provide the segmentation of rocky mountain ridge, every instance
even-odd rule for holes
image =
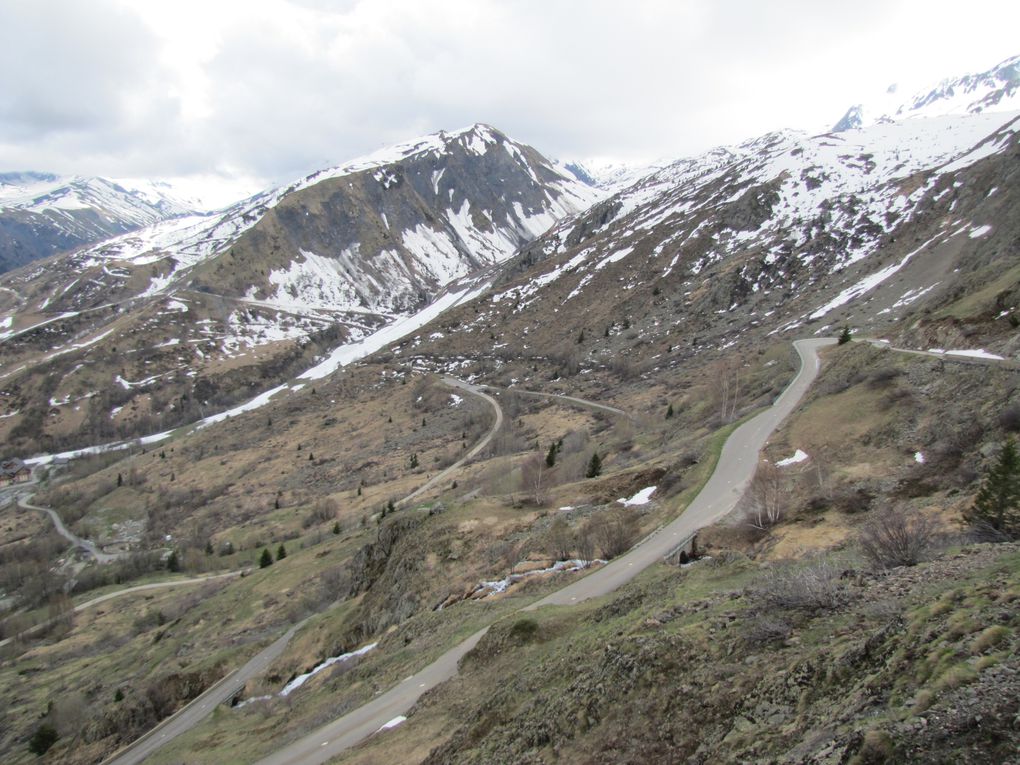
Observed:
[[[26,172],[0,173],[0,273],[53,254],[69,250],[165,220],[191,214],[194,204],[181,198],[169,187],[146,183],[144,188],[127,186],[113,180],[97,177],[63,177],[48,173]]]
[[[88,401],[89,418],[124,417],[180,406],[155,393],[168,387],[190,400],[200,379],[221,381],[198,386],[197,403],[241,398],[253,387],[277,380],[282,368],[293,374],[338,341],[349,345],[423,309],[456,280],[469,279],[503,261],[558,220],[587,207],[599,192],[562,173],[535,151],[482,124],[408,142],[250,198],[219,213],[176,218],[13,273],[4,280],[0,301],[5,314],[0,353],[14,375],[7,381],[8,425],[15,428],[42,387],[15,385],[55,364],[86,373],[64,379],[46,398],[56,402]],[[96,393],[113,389],[116,401]],[[37,414],[47,406],[39,399],[33,404]],[[115,349],[129,348],[130,358]]]
[[[1015,113],[988,112],[882,124],[850,132],[812,136],[786,130],[673,163],[549,231],[506,266],[487,295],[444,318],[443,325],[491,336],[505,358],[555,357],[582,371],[609,365],[675,365],[700,352],[720,352],[741,342],[796,334],[832,332],[845,323],[877,337],[903,326],[902,321],[951,304],[959,295],[996,282],[1011,265],[1017,234],[1010,215],[1020,123]],[[449,336],[429,342],[429,328],[392,349],[420,357],[470,354]],[[1007,290],[995,301],[998,320],[985,328],[1004,343],[995,352],[1012,356],[1019,348],[1006,323],[1020,296]]]
[[[922,89],[904,102],[897,85],[891,85],[882,96],[870,102],[852,105],[833,128],[834,133],[879,123],[919,117],[923,118],[953,114],[977,114],[982,112],[1020,110],[1020,56],[1013,56],[983,72],[946,78],[930,89]]]

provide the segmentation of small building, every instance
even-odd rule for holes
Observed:
[[[13,484],[28,482],[31,478],[32,473],[31,468],[20,459],[15,458],[0,461],[0,486],[7,486]]]

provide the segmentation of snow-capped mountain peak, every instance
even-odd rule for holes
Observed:
[[[51,311],[82,312],[116,299],[126,303],[142,297],[141,304],[200,299],[231,308],[214,319],[222,323],[220,352],[230,355],[273,340],[304,338],[329,326],[353,342],[384,325],[417,311],[457,281],[474,279],[511,256],[559,221],[590,206],[605,193],[585,185],[525,144],[517,143],[489,125],[477,124],[457,130],[440,132],[392,146],[253,196],[224,210],[164,220],[68,255],[52,271],[60,270],[64,278],[36,271],[26,275],[50,283],[39,298]],[[205,341],[213,332],[197,309],[180,320],[180,336]]]
[[[898,86],[892,85],[882,94],[865,102],[851,106],[833,128],[834,133],[880,123],[918,117],[924,118],[960,114],[975,114],[988,111],[1020,111],[1020,56],[1014,56],[985,71],[944,79],[933,87],[922,89],[905,101],[900,94]]]
[[[670,164],[671,160],[659,160],[652,162],[628,162],[612,158],[594,157],[581,160],[561,160],[555,163],[565,173],[592,187],[602,190],[608,194],[615,193],[635,183],[646,176]]]
[[[131,188],[106,178],[79,176],[62,177],[54,174],[28,171],[0,174],[0,272],[33,260],[109,237],[191,213],[192,209],[187,202],[152,183],[146,190]]]
[[[112,214],[124,222],[146,225],[162,218],[191,213],[194,209],[187,201],[179,198],[168,185],[150,181],[133,184],[100,177],[78,176],[65,177],[49,173],[29,172],[0,173],[0,209],[18,209],[41,213],[50,210],[75,210],[94,209],[102,213]]]

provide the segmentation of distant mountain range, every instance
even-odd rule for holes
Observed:
[[[9,274],[0,291],[0,358],[6,368],[21,370],[8,380],[9,406],[20,414],[1,423],[16,428],[19,422],[44,421],[49,401],[84,401],[91,410],[110,408],[110,397],[95,397],[96,390],[115,388],[118,409],[111,429],[108,410],[89,426],[95,431],[125,434],[152,423],[152,394],[162,390],[191,401],[224,400],[274,376],[263,365],[291,369],[306,357],[301,352],[313,337],[351,343],[427,307],[457,281],[469,281],[514,256],[518,250],[560,220],[588,208],[602,193],[564,172],[532,149],[483,124],[417,139],[259,194],[218,213],[175,217]],[[59,365],[79,370],[64,390],[43,394]],[[80,353],[90,357],[87,367],[74,366]],[[162,418],[166,401],[162,394],[155,405]],[[132,398],[145,399],[145,406],[124,406]],[[54,435],[60,430],[59,418],[49,418]]]
[[[913,108],[865,126],[817,136],[783,130],[639,171],[556,162],[484,124],[426,136],[265,191],[218,212],[196,214],[179,202],[104,183],[69,185],[47,176],[8,176],[5,211],[47,216],[68,227],[94,187],[93,203],[120,210],[119,225],[148,225],[17,270],[0,279],[1,433],[22,452],[170,426],[258,393],[318,363],[319,374],[384,347],[401,362],[451,371],[475,358],[528,359],[575,370],[613,363],[639,372],[647,364],[678,366],[688,357],[791,333],[819,333],[848,323],[875,335],[908,336],[942,347],[964,341],[960,325],[944,318],[967,295],[982,309],[966,337],[1010,355],[1017,339],[996,333],[1020,302],[1009,276],[1015,260],[1018,114],[1013,111],[1016,58],[989,73],[943,82]]]
[[[0,273],[37,259],[95,242],[108,237],[192,212],[192,204],[179,198],[167,185],[147,182],[131,188],[109,179],[96,177],[67,177],[35,172],[0,173]]]
[[[922,90],[904,102],[897,85],[891,85],[882,96],[870,102],[852,105],[833,128],[837,132],[906,118],[942,116],[953,114],[975,114],[987,111],[1001,111],[1020,110],[1020,56],[1014,56],[983,72],[945,79],[933,88]]]

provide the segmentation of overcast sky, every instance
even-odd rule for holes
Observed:
[[[251,188],[296,177],[420,134],[484,121],[551,156],[570,158],[609,157],[631,162],[686,155],[783,127],[818,130],[836,122],[848,106],[897,82],[919,86],[946,76],[983,70],[1020,51],[1020,3],[988,0],[853,0],[324,0],[3,0],[0,9],[0,169],[121,176],[237,178]]]

